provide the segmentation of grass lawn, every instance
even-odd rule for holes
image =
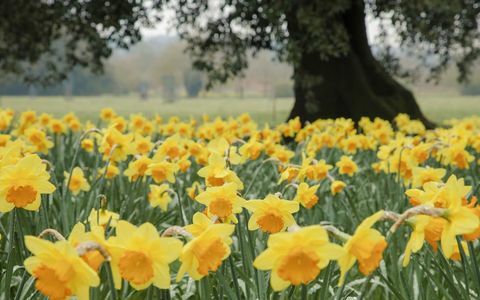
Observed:
[[[293,99],[280,99],[274,100],[262,98],[250,98],[246,99],[230,98],[214,98],[180,99],[173,103],[167,103],[159,97],[152,97],[145,101],[141,101],[135,96],[105,96],[76,97],[72,100],[68,101],[59,96],[49,97],[21,97],[1,96],[0,103],[3,108],[12,108],[18,111],[31,110],[50,113],[56,116],[60,116],[73,110],[81,119],[96,119],[101,108],[106,107],[112,107],[120,114],[125,116],[132,113],[142,113],[148,116],[156,114],[166,117],[177,115],[184,119],[190,116],[198,117],[204,114],[225,116],[236,115],[246,112],[250,113],[253,118],[259,122],[277,123],[285,120],[293,104]],[[454,94],[418,94],[417,98],[421,107],[429,118],[438,122],[450,118],[457,118],[480,114],[480,96],[462,96]]]

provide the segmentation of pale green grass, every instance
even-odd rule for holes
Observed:
[[[155,114],[166,117],[177,115],[184,119],[191,117],[200,117],[204,114],[208,114],[212,116],[237,116],[247,111],[253,118],[259,122],[277,123],[285,120],[293,104],[293,99],[278,99],[274,102],[272,99],[258,98],[250,98],[246,99],[230,98],[219,99],[213,98],[182,99],[169,103],[157,97],[152,97],[145,101],[140,100],[137,96],[106,96],[76,97],[72,100],[67,101],[62,97],[15,97],[3,96],[1,99],[1,104],[4,108],[8,107],[18,111],[31,110],[50,113],[56,116],[60,116],[68,112],[73,111],[82,119],[96,119],[100,110],[105,107],[112,107],[118,114],[126,116],[133,113],[141,113],[151,117]]]
[[[72,100],[68,101],[59,96],[49,97],[16,97],[4,96],[0,98],[2,107],[12,108],[18,111],[31,110],[50,113],[58,117],[73,110],[81,119],[96,119],[100,110],[104,107],[112,107],[120,114],[126,116],[132,113],[142,113],[149,117],[158,114],[165,117],[177,115],[184,119],[191,117],[199,117],[204,114],[208,114],[212,116],[236,116],[247,111],[256,120],[261,123],[267,122],[272,123],[277,123],[285,120],[293,104],[293,99],[278,99],[274,102],[273,100],[264,98],[250,98],[246,99],[230,98],[216,98],[180,99],[171,104],[158,97],[151,97],[146,101],[142,101],[135,96],[126,96],[104,95],[105,96],[76,97]],[[458,118],[480,114],[480,96],[462,96],[454,94],[418,94],[417,96],[420,106],[428,117],[437,122],[451,118]]]
[[[440,122],[447,119],[456,118],[461,118],[471,116],[480,116],[480,96],[465,96],[445,93],[447,94],[424,94],[416,95],[420,106],[426,115],[434,121]]]

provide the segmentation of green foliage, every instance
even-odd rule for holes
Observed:
[[[0,3],[0,69],[10,73],[22,74],[25,80],[47,82],[62,80],[75,65],[86,66],[97,72],[102,69],[104,59],[110,56],[114,47],[127,48],[140,40],[140,28],[151,24],[167,6],[175,12],[174,23],[181,38],[187,42],[187,49],[196,67],[208,74],[207,88],[218,82],[226,82],[229,78],[241,74],[248,65],[248,55],[263,50],[274,50],[280,58],[295,65],[311,55],[326,60],[348,55],[365,33],[364,20],[358,20],[352,17],[357,10],[366,11],[381,21],[378,47],[384,51],[378,56],[392,72],[401,73],[394,53],[390,52],[393,28],[402,49],[412,49],[410,55],[419,57],[418,61],[430,71],[430,78],[436,79],[452,63],[459,69],[459,80],[465,80],[468,76],[473,62],[480,54],[479,40],[480,34],[478,22],[480,6],[476,0],[431,0],[409,1],[370,0],[292,1],[286,0],[268,1],[246,0],[204,1],[189,0],[119,1],[30,1],[7,0]]]
[[[301,58],[312,54],[326,60],[345,55],[349,53],[358,36],[347,28],[348,24],[345,20],[351,20],[350,12],[355,5],[363,8],[362,1],[350,0],[320,1],[256,1],[252,0],[234,1],[225,1],[214,7],[221,12],[217,14],[207,13],[214,8],[213,3],[184,0],[176,11],[177,28],[181,35],[189,44],[188,50],[194,58],[195,65],[209,74],[209,78],[214,82],[225,82],[228,78],[240,74],[247,64],[245,53],[251,48],[254,53],[262,49],[276,50],[280,56],[295,65]],[[387,30],[393,28],[398,35],[402,47],[420,50],[414,53],[418,58],[421,64],[429,69],[432,78],[436,78],[452,62],[458,67],[460,80],[466,79],[470,70],[471,64],[479,55],[480,48],[475,41],[479,39],[478,20],[480,13],[480,7],[476,1],[467,0],[451,2],[442,0],[404,1],[365,0],[367,11],[382,20],[391,19],[391,25],[381,27],[380,42],[383,50],[390,50]],[[398,64],[391,64],[396,61],[392,56],[380,55],[390,70],[399,73]],[[354,28],[362,31],[361,24],[356,24]],[[459,52],[454,49],[464,49]]]
[[[141,39],[140,28],[151,25],[156,16],[154,9],[159,7],[159,1],[72,1],[62,0],[48,1],[6,0],[0,2],[0,70],[16,74],[21,74],[26,82],[34,82],[49,83],[63,80],[74,66],[78,65],[87,67],[97,72],[102,70],[104,59],[110,56],[114,47],[127,48]]]
[[[194,70],[188,69],[183,72],[183,83],[188,96],[188,97],[192,98],[196,98],[201,90],[203,86],[203,81],[202,74],[199,72]]]

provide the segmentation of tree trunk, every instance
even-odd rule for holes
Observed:
[[[289,118],[299,116],[302,122],[315,120],[321,118],[331,118],[346,117],[357,121],[364,116],[372,118],[379,117],[390,121],[400,113],[407,113],[413,119],[420,119],[429,129],[435,126],[422,113],[412,93],[395,80],[381,65],[373,56],[368,41],[366,33],[364,3],[360,0],[352,0],[351,8],[344,13],[341,19],[349,35],[350,49],[347,55],[336,58],[324,60],[314,53],[302,53],[298,62],[294,64],[294,81],[295,103]],[[295,32],[295,22],[289,21],[289,31],[293,39],[300,32]]]

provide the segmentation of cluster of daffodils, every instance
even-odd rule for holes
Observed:
[[[227,119],[205,117],[183,121],[176,117],[164,121],[159,115],[151,119],[137,113],[126,119],[111,109],[103,109],[97,122],[82,122],[71,112],[61,119],[31,111],[16,113],[11,110],[0,110],[0,232],[3,236],[0,245],[6,255],[0,255],[0,277],[8,278],[11,288],[3,291],[9,297],[21,290],[29,276],[34,281],[32,288],[51,299],[103,297],[152,290],[189,289],[192,281],[218,280],[217,290],[234,289],[237,297],[249,297],[249,292],[262,299],[259,281],[268,280],[273,291],[281,291],[293,286],[330,283],[319,279],[322,270],[328,267],[329,281],[333,271],[338,273],[331,288],[341,291],[351,278],[370,278],[378,272],[388,251],[400,257],[403,267],[407,268],[418,253],[427,252],[458,263],[477,249],[480,236],[480,210],[475,197],[479,190],[480,118],[450,120],[446,127],[427,131],[420,122],[400,114],[392,123],[382,120],[364,118],[357,124],[348,119],[320,120],[303,126],[297,118],[279,125],[259,127],[247,114]],[[15,279],[14,266],[22,266],[27,273]],[[21,249],[22,255],[7,255],[14,249]],[[197,285],[193,293],[199,293],[205,287]],[[258,271],[268,272],[269,277],[258,275]]]

